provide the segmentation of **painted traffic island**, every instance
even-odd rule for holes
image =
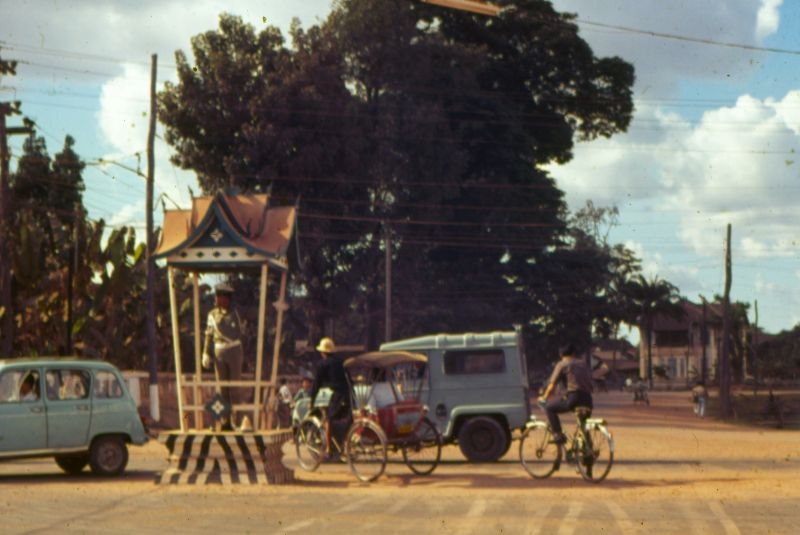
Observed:
[[[293,438],[291,430],[281,429],[277,430],[250,432],[228,431],[207,431],[197,430],[185,431],[173,430],[160,433],[158,440],[167,448],[169,465],[167,469],[157,477],[156,482],[160,484],[285,484],[294,482],[294,471],[284,466],[282,446]]]

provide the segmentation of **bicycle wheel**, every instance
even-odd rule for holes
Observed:
[[[295,437],[295,446],[298,462],[302,468],[308,471],[313,471],[317,469],[323,459],[325,448],[325,435],[321,423],[315,418],[307,418],[302,421],[298,427]]]
[[[605,426],[598,424],[588,424],[588,430],[584,431],[588,441],[582,442],[580,450],[582,454],[578,461],[578,468],[582,477],[587,481],[598,483],[604,480],[608,474],[613,464],[614,448],[613,438]]]
[[[367,419],[359,419],[354,422],[348,432],[345,445],[345,453],[352,472],[361,482],[370,482],[375,480],[384,472],[387,459],[386,440],[385,434],[378,425]]]
[[[423,418],[419,422],[408,441],[402,448],[402,453],[404,461],[411,471],[419,475],[427,475],[433,472],[440,460],[442,444],[441,437],[433,423],[427,418]]]
[[[536,422],[525,430],[520,441],[519,451],[521,464],[532,478],[540,479],[549,477],[555,470],[561,456],[559,445],[553,442],[552,434],[545,422]]]

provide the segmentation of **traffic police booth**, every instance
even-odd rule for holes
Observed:
[[[193,198],[191,210],[165,210],[162,236],[154,258],[166,260],[171,310],[179,429],[161,433],[159,439],[169,450],[170,468],[159,477],[160,483],[281,483],[293,480],[293,471],[283,467],[281,446],[292,437],[290,430],[269,430],[272,413],[264,410],[269,396],[276,391],[284,312],[288,309],[285,299],[289,265],[287,256],[294,239],[296,220],[295,206],[270,207],[267,194],[229,195],[220,192],[213,196]],[[258,318],[254,376],[252,380],[204,380],[201,373],[202,335],[201,327],[199,273],[231,273],[252,272],[260,273]],[[175,274],[179,270],[187,274],[192,286],[195,374],[182,373],[179,312]],[[267,294],[271,271],[279,276],[278,300],[274,304],[276,315],[271,371],[268,381],[263,380],[264,342],[268,317]],[[227,406],[220,394],[221,388],[232,388],[242,391],[252,390],[252,401]],[[222,431],[218,423],[221,417],[233,413],[244,414],[251,423],[230,431]],[[212,388],[216,393],[208,399],[203,399],[203,392]],[[210,428],[205,425],[209,417],[218,424]]]

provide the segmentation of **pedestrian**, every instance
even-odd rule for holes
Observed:
[[[292,402],[292,413],[293,425],[298,425],[307,414],[311,405],[311,394],[312,378],[306,375],[303,375],[300,388],[295,395]]]
[[[704,417],[704,415],[708,397],[708,392],[702,380],[698,380],[692,391],[693,406],[694,414],[702,418]]]
[[[292,394],[287,384],[286,378],[282,377],[279,381],[280,387],[278,391],[277,417],[279,428],[286,428],[290,427],[291,421]]]
[[[539,403],[546,403],[545,408],[555,443],[564,443],[566,438],[562,431],[559,413],[567,412],[578,406],[593,408],[592,392],[593,388],[592,375],[590,369],[584,361],[576,356],[576,348],[571,344],[561,350],[561,359],[556,365],[552,373],[547,386],[539,399]],[[566,388],[566,393],[562,398],[552,401],[547,400],[554,391],[558,383],[563,383]]]
[[[215,307],[208,313],[202,362],[204,368],[209,369],[214,366],[217,381],[236,381],[241,380],[243,360],[243,350],[241,339],[244,333],[243,326],[237,311],[232,307],[233,288],[228,283],[220,283],[215,286]],[[234,419],[234,405],[239,401],[238,390],[232,387],[223,386],[220,393],[230,406],[231,415],[221,421],[223,430],[233,430],[232,421]]]

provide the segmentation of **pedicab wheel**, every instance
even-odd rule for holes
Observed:
[[[582,477],[587,481],[594,483],[598,483],[604,480],[610,471],[613,464],[614,450],[614,445],[612,435],[605,426],[599,424],[595,424],[590,426],[586,433],[589,439],[589,444],[582,444],[579,450],[578,469]]]
[[[308,471],[313,471],[318,468],[322,460],[325,449],[325,438],[321,423],[317,418],[311,417],[303,420],[298,427],[295,437],[295,446],[298,462],[302,468]]]
[[[370,420],[360,419],[354,422],[348,430],[345,447],[345,454],[352,472],[361,482],[371,482],[378,478],[384,472],[387,459],[387,439],[385,434],[379,426]]]
[[[402,449],[403,459],[411,471],[418,475],[427,475],[433,472],[440,460],[442,444],[441,437],[433,423],[427,418],[422,418],[405,445]]]
[[[560,457],[560,449],[558,444],[553,441],[553,436],[545,422],[536,422],[528,427],[523,434],[520,441],[519,450],[521,464],[531,477],[541,479],[549,477],[555,470]]]

